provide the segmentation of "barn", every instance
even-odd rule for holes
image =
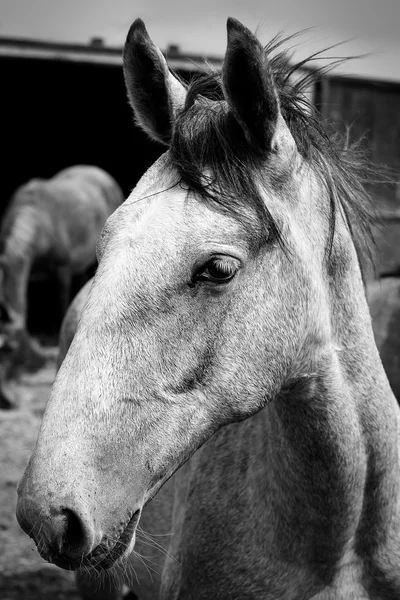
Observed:
[[[32,177],[50,177],[59,170],[71,164],[95,164],[111,172],[127,195],[141,175],[163,151],[163,147],[152,142],[134,125],[131,110],[127,103],[122,72],[122,49],[104,47],[101,39],[93,39],[90,45],[76,45],[2,38],[0,42],[0,66],[2,74],[2,88],[7,92],[2,94],[2,130],[3,146],[6,150],[6,160],[3,179],[2,211],[14,189]],[[181,55],[177,47],[172,46],[167,50],[169,63],[184,79],[206,67],[204,57]],[[208,56],[207,62],[219,68],[222,60]]]
[[[323,79],[317,83],[315,102],[318,108],[334,125],[335,129],[344,133],[348,127],[351,141],[360,140],[372,164],[384,166],[388,168],[380,181],[370,188],[375,205],[377,224],[375,235],[378,248],[376,254],[376,275],[391,273],[400,269],[400,102],[400,83],[349,77],[330,76]]]
[[[135,124],[126,97],[122,72],[121,48],[105,46],[101,38],[93,38],[88,45],[69,44],[19,39],[1,38],[0,43],[0,63],[5,93],[2,97],[2,133],[5,162],[2,178],[3,191],[0,206],[0,215],[16,187],[33,177],[49,177],[64,167],[74,164],[95,164],[107,170],[120,184],[127,196],[143,173],[163,151],[163,147],[149,140]],[[400,172],[400,84],[328,75],[317,81],[310,93],[320,111],[332,121],[337,129],[344,131],[350,125],[350,134],[353,139],[363,138],[363,143],[373,162],[390,166],[395,174]],[[394,183],[379,183],[372,190],[381,227],[377,231],[378,244],[377,273],[391,272],[400,266],[400,187]],[[219,70],[222,58],[182,55],[177,46],[170,46],[166,53],[170,66],[188,81],[197,71],[206,70],[210,64]],[[44,281],[31,285],[29,326],[35,332],[40,332],[45,326],[40,316],[43,312],[43,298],[50,298],[46,321],[53,330],[59,326],[50,319],[53,291],[44,294]]]

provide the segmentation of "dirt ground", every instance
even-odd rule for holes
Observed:
[[[49,392],[55,376],[55,364],[56,348],[54,348],[54,358],[50,358],[45,368],[33,375],[24,375],[19,381],[8,388],[17,397],[18,409],[0,412],[0,600],[80,600],[75,588],[73,574],[60,569],[43,561],[39,555],[32,540],[19,528],[15,515],[16,499],[16,487],[26,465],[34,445]]]

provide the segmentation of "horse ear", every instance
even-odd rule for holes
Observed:
[[[280,113],[279,98],[272,71],[261,44],[252,32],[235,19],[229,18],[227,22],[228,41],[226,54],[222,71],[222,80],[225,97],[232,113],[241,126],[250,142],[257,141],[262,150],[268,151],[274,148]]]
[[[141,19],[136,19],[129,30],[123,52],[123,66],[125,82],[130,103],[133,109],[137,122],[151,138],[166,145],[170,143],[174,119],[179,111],[183,108],[186,94],[186,90],[180,81],[172,75],[161,52],[152,41]]]

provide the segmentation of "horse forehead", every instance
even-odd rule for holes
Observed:
[[[161,242],[165,244],[171,236],[178,241],[179,233],[183,234],[185,227],[184,203],[185,199],[182,190],[178,190],[174,193],[164,191],[140,198],[130,196],[125,204],[120,207],[108,221],[105,230],[107,234],[111,234],[117,242],[130,241],[159,245]]]
[[[189,248],[204,243],[208,244],[225,242],[246,247],[252,243],[247,239],[248,233],[241,220],[225,211],[216,210],[211,201],[205,199],[182,185],[178,172],[171,164],[168,151],[154,163],[142,177],[127,199],[108,220],[101,236],[100,247],[110,237],[120,240],[135,240],[138,245],[159,246],[161,241],[167,246]]]
[[[199,247],[205,244],[229,242],[234,245],[248,246],[247,233],[239,220],[231,215],[218,211],[202,198],[191,193],[177,185],[150,195],[141,197],[133,193],[109,220],[107,230],[112,233],[119,242],[132,241],[138,246],[145,244],[149,247],[165,247],[182,248]]]

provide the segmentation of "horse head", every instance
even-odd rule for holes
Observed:
[[[227,49],[221,78],[211,75],[186,86],[170,72],[163,56],[151,40],[141,19],[132,24],[124,48],[124,71],[127,90],[137,123],[154,139],[166,146],[166,152],[145,174],[124,204],[109,218],[98,241],[98,268],[74,339],[54,383],[34,452],[19,487],[18,519],[22,527],[34,538],[43,557],[65,568],[106,568],[133,549],[137,524],[143,508],[172,474],[221,427],[250,417],[269,404],[281,391],[297,385],[317,385],[316,373],[334,374],[347,349],[346,335],[365,335],[353,314],[359,310],[368,315],[356,250],[347,218],[346,194],[352,180],[337,154],[328,152],[329,139],[302,110],[302,96],[290,84],[290,70],[282,54],[272,59],[273,43],[267,52],[251,32],[234,19],[229,19]],[[341,205],[333,180],[341,182]],[[345,312],[341,309],[343,296],[350,298]],[[365,375],[354,371],[354,382]]]

